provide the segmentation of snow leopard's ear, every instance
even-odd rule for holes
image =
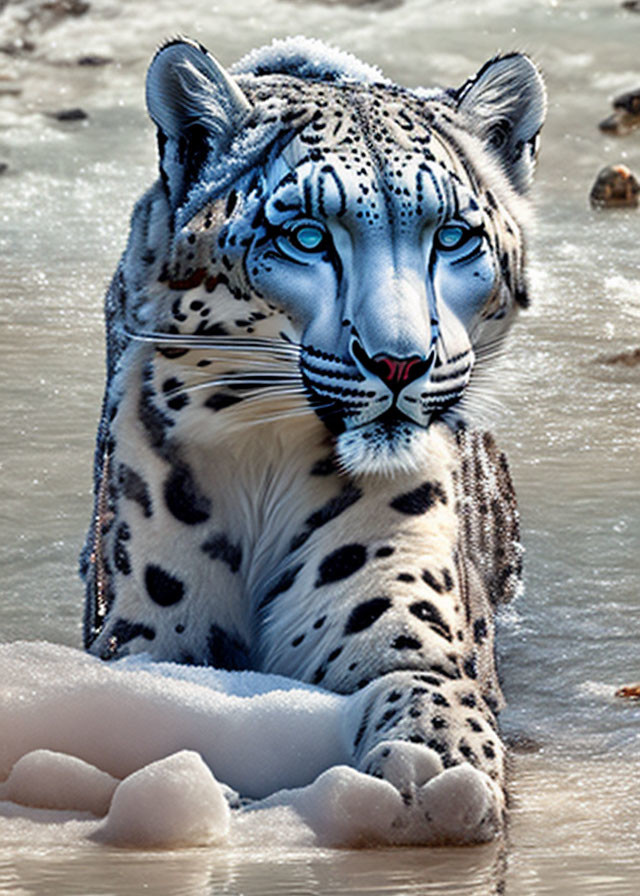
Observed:
[[[482,140],[489,152],[497,159],[516,190],[524,194],[529,188],[534,170],[540,131],[545,119],[546,109],[546,91],[541,74],[530,58],[523,54],[516,53],[498,57],[487,63],[453,95],[458,109],[466,118],[471,131]]]
[[[191,183],[195,180],[206,159],[211,155],[219,156],[223,153],[252,111],[252,106],[232,77],[199,43],[180,39],[167,43],[158,50],[149,67],[146,83],[146,97],[149,114],[157,126],[161,175],[174,210],[185,196]]]

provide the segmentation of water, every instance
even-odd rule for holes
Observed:
[[[640,15],[619,10],[616,0],[490,0],[480,3],[417,0],[385,5],[242,0],[193,0],[185,9],[167,0],[120,3],[96,0],[85,15],[68,17],[46,29],[15,22],[25,4],[11,5],[0,14],[0,45],[21,36],[35,42],[35,50],[18,56],[0,55],[0,159],[10,166],[0,177],[1,330],[2,358],[0,640],[36,637],[79,647],[82,591],[76,576],[76,558],[90,511],[91,454],[103,379],[102,294],[125,241],[132,202],[154,176],[155,142],[143,108],[143,71],[158,41],[179,32],[198,38],[226,64],[270,38],[301,32],[340,44],[404,84],[459,84],[498,50],[526,49],[545,70],[551,100],[536,188],[538,228],[531,246],[532,308],[522,316],[494,378],[499,439],[509,456],[521,506],[527,590],[500,626],[501,669],[509,706],[503,717],[505,732],[531,750],[513,754],[512,820],[507,842],[467,850],[323,851],[312,848],[287,849],[284,832],[277,843],[230,848],[147,854],[54,842],[33,853],[27,843],[0,844],[0,894],[227,893],[489,894],[635,894],[640,891],[639,827],[640,707],[615,700],[615,685],[640,678],[638,572],[640,505],[639,368],[603,364],[600,358],[640,346],[640,211],[593,212],[586,201],[595,174],[606,164],[623,162],[640,172],[640,131],[615,141],[596,130],[614,94],[640,86]],[[58,124],[44,113],[79,105],[90,114],[85,122]],[[78,67],[74,61],[90,52],[114,59],[108,66]]]

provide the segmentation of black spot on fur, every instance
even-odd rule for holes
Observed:
[[[383,546],[376,551],[375,556],[382,558],[390,556],[395,552],[395,548],[392,546]]]
[[[310,471],[310,475],[315,476],[325,477],[337,472],[338,468],[336,462],[335,456],[332,454],[326,458],[316,461]]]
[[[223,410],[243,400],[241,396],[219,392],[215,392],[206,399],[204,406],[215,412]]]
[[[437,692],[434,692],[431,697],[432,702],[436,705],[444,707],[449,707],[450,703],[445,696]]]
[[[184,597],[185,590],[184,585],[181,581],[158,566],[153,564],[148,564],[145,570],[145,586],[149,596],[156,604],[166,607],[176,604]]]
[[[468,707],[473,708],[478,704],[474,695],[469,693],[470,694],[464,694],[459,697],[459,702],[463,705]]]
[[[445,491],[440,483],[425,482],[420,486],[410,492],[399,495],[390,502],[390,507],[403,514],[410,515],[420,515],[425,513],[433,507],[438,501],[444,504],[448,503]]]
[[[440,716],[435,716],[431,718],[431,723],[434,729],[436,730],[448,727],[448,723],[446,719]]]
[[[441,679],[433,675],[427,674],[422,674],[415,677],[415,680],[423,682],[432,686],[439,687],[442,685]],[[417,693],[425,693],[428,691],[424,688],[415,688],[412,690],[412,694]]]
[[[391,723],[395,720],[399,712],[399,708],[386,710],[376,725],[375,728],[376,731],[380,731],[386,727],[389,727]]]
[[[179,389],[183,387],[184,383],[176,377],[171,377],[163,382],[162,386],[162,390],[165,394]]]
[[[325,557],[320,564],[315,587],[320,587],[330,583],[344,579],[352,575],[365,565],[367,558],[367,552],[366,547],[358,543],[353,543],[344,546],[334,551]]]
[[[452,634],[449,626],[444,619],[435,605],[425,600],[412,603],[409,607],[409,611],[415,616],[422,621],[428,622],[433,630],[449,641],[452,641]]]
[[[147,519],[153,515],[152,502],[147,484],[142,477],[126,464],[122,463],[119,467],[118,472],[118,482],[122,493],[124,497],[137,503],[142,509],[144,515]]]
[[[443,592],[443,587],[428,569],[423,569],[421,576],[424,582],[434,591],[439,594]]]
[[[397,576],[397,580],[406,583],[410,583],[415,581],[415,576],[410,573],[401,573]]]
[[[310,531],[318,528],[333,520],[359,499],[362,494],[361,490],[350,484],[343,489],[339,495],[333,498],[307,518],[305,524]]]
[[[372,707],[373,706],[369,705],[364,712],[362,720],[355,737],[353,747],[355,750],[359,745],[363,737],[366,732],[369,722]]]
[[[473,628],[474,636],[474,640],[476,644],[481,644],[487,635],[487,627],[486,622],[484,618],[479,618],[474,621]]]
[[[113,558],[116,569],[124,575],[129,575],[131,572],[131,564],[129,554],[125,544],[131,537],[131,530],[126,522],[120,523],[116,532],[116,536],[114,546],[114,554]]]
[[[463,667],[464,673],[470,678],[475,679],[477,676],[477,665],[475,657],[470,657],[464,660]]]
[[[106,646],[100,656],[104,660],[112,659],[117,653],[118,649],[132,640],[140,636],[150,641],[154,639],[156,635],[155,630],[140,623],[134,623],[124,619],[120,618],[114,624],[108,634]]]
[[[291,646],[293,647],[297,647],[298,646],[303,642],[305,638],[305,634],[301,634],[293,639],[291,642]]]
[[[392,648],[398,650],[416,650],[422,648],[422,643],[415,637],[404,635],[400,635],[394,639],[391,645]]]
[[[188,525],[194,525],[202,523],[209,519],[211,508],[211,503],[207,497],[199,493],[192,475],[188,467],[184,464],[180,464],[172,469],[164,485],[164,498],[169,511],[177,520]]]
[[[233,545],[225,534],[218,534],[210,537],[201,545],[201,549],[211,560],[219,560],[225,563],[229,568],[232,573],[238,572],[242,561],[242,550],[240,545]]]
[[[163,454],[164,450],[167,430],[174,425],[174,421],[160,410],[154,403],[155,392],[150,382],[153,372],[153,367],[148,367],[143,373],[144,383],[141,390],[138,408],[138,416],[147,432],[151,446]]]
[[[382,614],[391,606],[392,602],[388,597],[377,597],[369,600],[358,605],[352,610],[345,626],[344,635],[351,635],[364,630],[370,626],[379,619]]]
[[[344,487],[340,493],[310,515],[305,521],[305,530],[293,538],[290,547],[290,551],[295,551],[305,543],[313,532],[336,518],[358,500],[362,493],[360,489],[353,485],[349,484]]]
[[[236,190],[230,190],[232,191],[228,194],[225,209],[225,214],[228,218],[232,214],[237,202],[237,194]]]
[[[175,411],[179,411],[190,403],[190,397],[183,393],[177,395],[173,397],[167,401],[167,406],[171,409]]]
[[[277,581],[265,595],[260,604],[258,609],[262,610],[272,602],[277,597],[291,588],[294,583],[297,576],[304,564],[299,564],[284,571],[284,572]]]
[[[447,668],[439,664],[432,664],[431,670],[444,677],[453,680],[458,679],[462,676],[457,668]],[[458,659],[455,655],[451,655],[448,657],[453,663],[457,663]]]
[[[459,742],[458,748],[461,754],[471,763],[476,764],[477,762],[477,757],[475,753],[471,747],[463,740]]]
[[[497,700],[493,697],[489,695],[483,695],[482,699],[486,705],[491,711],[493,714],[497,713],[498,709],[498,705]]]
[[[311,683],[315,685],[319,684],[323,680],[326,675],[327,669],[326,665],[322,664],[314,672],[311,678]]]
[[[211,625],[207,639],[207,656],[208,664],[217,668],[232,670],[245,670],[250,668],[248,647],[242,640],[229,634],[217,625]]]

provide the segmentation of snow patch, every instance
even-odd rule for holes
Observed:
[[[25,754],[15,763],[6,782],[0,785],[0,800],[8,800],[26,806],[49,809],[86,811],[101,817],[107,813],[114,791],[119,783],[117,779],[76,757],[43,749]]]
[[[273,40],[271,44],[251,51],[234,64],[230,70],[234,74],[248,74],[281,73],[311,80],[329,80],[340,83],[348,82],[389,83],[378,67],[363,62],[350,53],[328,45],[315,38],[299,36]]]
[[[346,762],[348,756],[342,733],[342,711],[347,698],[280,677],[248,673],[233,673],[205,668],[189,668],[169,663],[155,663],[148,658],[105,663],[78,650],[42,642],[18,642],[0,646],[0,732],[0,780],[7,777],[17,760],[33,750],[45,749],[77,757],[119,779],[157,760],[186,748],[198,752],[218,779],[247,797],[261,798],[283,788],[306,786],[330,766]]]
[[[2,843],[90,841],[138,849],[190,847],[224,843],[228,847],[275,842],[335,847],[490,840],[494,832],[497,800],[488,777],[465,765],[443,771],[427,749],[404,743],[397,745],[384,779],[348,767],[354,720],[362,711],[362,693],[343,697],[281,677],[157,663],[140,656],[105,663],[78,650],[42,642],[0,645],[0,835]]]
[[[94,835],[95,839],[115,845],[142,848],[168,848],[201,846],[223,842],[227,838],[230,820],[230,811],[220,786],[200,756],[193,751],[183,750],[169,757],[150,764],[129,776],[116,789],[106,822]]]
[[[320,842],[326,846],[357,847],[388,843],[391,824],[402,812],[402,799],[399,793],[389,782],[366,775],[349,766],[339,766],[327,770],[311,785],[293,797],[293,803],[300,814],[316,834]]]

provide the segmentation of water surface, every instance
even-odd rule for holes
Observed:
[[[0,177],[1,330],[1,561],[0,639],[39,638],[80,646],[83,590],[76,576],[76,559],[91,509],[91,456],[103,380],[102,294],[124,245],[132,202],[155,175],[155,145],[143,105],[143,73],[158,41],[179,31],[198,38],[225,64],[269,39],[299,32],[339,44],[403,83],[459,85],[497,50],[524,49],[533,54],[545,70],[550,98],[535,195],[539,228],[531,243],[532,306],[520,319],[492,381],[498,437],[509,458],[521,505],[526,577],[526,592],[503,617],[499,635],[502,676],[509,705],[503,719],[505,731],[533,751],[514,753],[512,822],[506,842],[465,850],[325,851],[273,843],[229,848],[148,854],[53,842],[33,853],[26,842],[0,844],[0,892],[15,894],[208,893],[357,894],[636,894],[640,887],[640,707],[614,699],[616,684],[640,678],[638,571],[640,508],[639,368],[604,363],[603,358],[640,346],[640,211],[594,212],[587,203],[590,185],[603,165],[622,161],[640,173],[640,132],[615,140],[597,131],[614,94],[640,86],[640,15],[622,11],[614,0],[489,0],[483,3],[413,0],[390,5],[243,0],[193,1],[186,8],[167,0],[121,3],[96,0],[84,16],[70,17],[46,29],[15,23],[25,4],[12,4],[0,13],[0,43],[27,36],[36,48],[16,55],[0,54],[0,159],[10,166]],[[85,108],[88,120],[61,124],[45,113],[74,106]],[[102,66],[77,66],[78,58],[89,53],[113,60]]]

